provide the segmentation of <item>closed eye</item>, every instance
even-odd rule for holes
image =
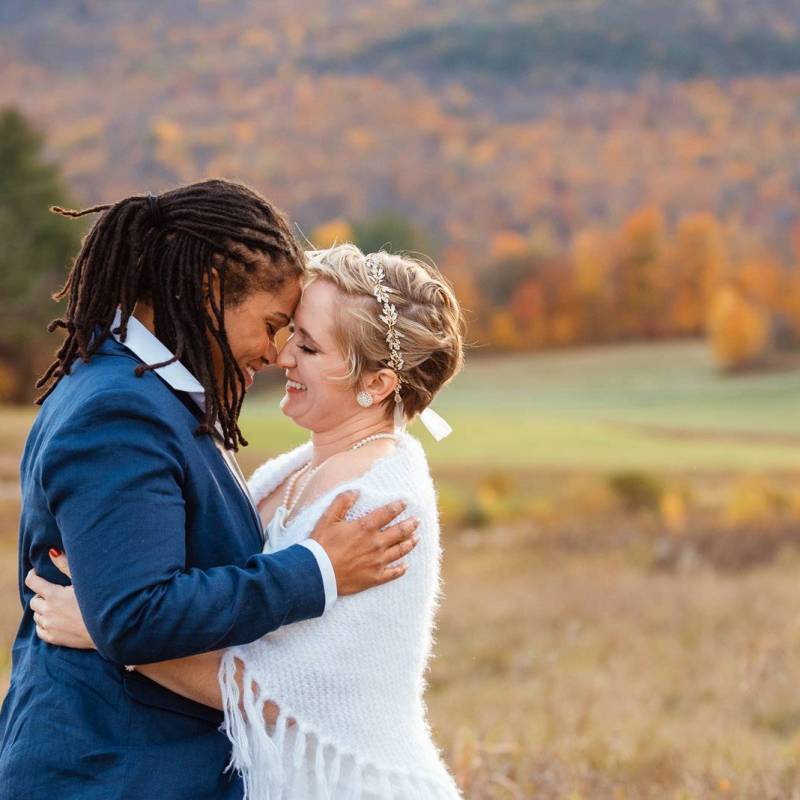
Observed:
[[[318,351],[311,348],[305,345],[299,344],[296,347],[307,354],[312,355],[317,354]],[[292,338],[295,335],[296,329],[294,322],[289,322],[288,329]]]

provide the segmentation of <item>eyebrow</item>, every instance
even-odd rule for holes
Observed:
[[[308,339],[319,349],[321,349],[319,345],[313,337],[309,334],[307,330],[301,327],[296,328],[304,337]]]
[[[284,327],[290,324],[290,319],[287,315],[282,312],[272,312],[270,315],[274,320],[280,323],[280,327]]]

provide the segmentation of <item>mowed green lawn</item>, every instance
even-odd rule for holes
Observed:
[[[471,353],[465,370],[437,399],[433,407],[450,421],[456,433],[435,446],[417,423],[413,431],[426,441],[428,454],[435,467],[571,468],[728,469],[794,469],[800,466],[800,371],[723,376],[716,369],[703,342],[680,342],[654,345],[632,345],[499,357]],[[277,408],[281,392],[267,392],[249,400],[242,427],[256,449],[281,449],[303,440],[305,433],[292,428]]]
[[[797,469],[800,465],[800,370],[727,376],[717,372],[705,344],[697,341],[660,344],[639,344],[498,357],[471,352],[465,371],[439,396],[433,406],[454,425],[455,435],[435,445],[417,423],[412,429],[424,442],[433,466],[443,468],[581,468],[607,470],[617,468],[743,470]],[[303,441],[308,435],[285,418],[277,407],[283,390],[273,389],[254,394],[247,402],[241,425],[251,446],[240,454],[245,468],[254,468],[263,458]],[[34,413],[33,409],[0,410],[0,430],[7,439],[22,439]]]

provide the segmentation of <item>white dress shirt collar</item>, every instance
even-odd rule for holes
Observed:
[[[174,358],[174,354],[146,327],[132,315],[128,321],[126,341],[121,342],[119,334],[114,332],[121,322],[121,310],[117,309],[112,328],[112,334],[116,340],[122,344],[146,364],[160,363]],[[152,370],[174,390],[190,393],[202,409],[205,404],[205,391],[203,386],[187,368],[179,361],[175,361],[171,364]],[[194,397],[201,394],[201,398]]]
[[[112,326],[112,334],[117,341],[129,350],[146,364],[160,363],[174,358],[174,354],[144,325],[133,316],[129,317],[126,339],[122,342],[119,334],[114,332],[121,322],[121,312],[118,308]],[[205,391],[203,386],[182,363],[176,361],[166,366],[152,370],[173,389],[187,393],[203,412],[205,408]],[[257,517],[258,512],[248,488],[246,480],[233,454],[222,445],[223,435],[218,419],[214,427],[219,439],[215,442],[229,469],[251,504]]]

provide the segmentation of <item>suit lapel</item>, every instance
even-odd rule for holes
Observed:
[[[213,437],[215,445],[239,489],[249,505],[254,521],[257,525],[262,543],[264,542],[264,532],[259,513],[253,499],[244,476],[233,453],[225,448],[220,438],[215,435]]]
[[[134,317],[129,320],[128,338],[124,344],[118,341],[116,334],[109,337],[100,345],[99,352],[103,353],[125,355],[141,363],[158,363],[169,359],[172,355],[167,348]],[[205,403],[203,387],[180,362],[175,362],[168,367],[157,369],[153,371],[183,403],[197,419]],[[224,448],[221,427],[217,421],[212,437],[214,444],[244,499],[250,508],[253,521],[257,528],[263,546],[264,532],[258,512],[244,477],[233,453]],[[114,329],[119,324],[120,314],[118,310],[114,323]]]

